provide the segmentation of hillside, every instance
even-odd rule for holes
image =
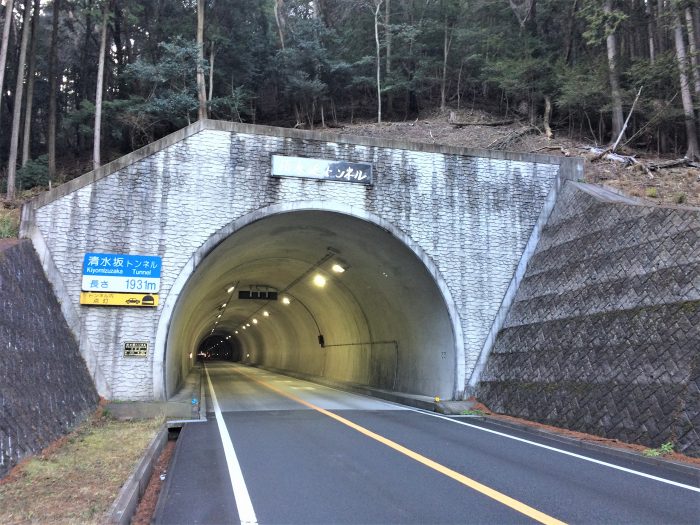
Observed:
[[[479,149],[500,149],[509,151],[585,157],[586,161],[585,170],[585,182],[602,185],[656,205],[681,205],[700,206],[700,168],[689,166],[680,166],[646,171],[643,166],[654,166],[674,159],[658,157],[648,152],[623,149],[621,153],[628,157],[633,157],[639,164],[604,159],[596,160],[598,154],[591,149],[596,145],[565,137],[555,131],[554,139],[548,140],[540,130],[530,128],[524,121],[501,125],[493,125],[499,118],[480,111],[454,112],[454,124],[448,123],[448,118],[434,114],[404,122],[387,122],[380,125],[372,122],[345,124],[332,131],[354,135],[392,138]]]

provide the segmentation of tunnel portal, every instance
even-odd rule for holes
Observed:
[[[581,177],[583,164],[577,159],[470,149],[402,141],[203,120],[41,195],[23,206],[20,236],[32,239],[100,395],[113,400],[164,400],[177,391],[207,338],[216,337],[244,362],[307,377],[430,396],[462,399],[484,364],[564,179]],[[132,298],[129,304],[98,303],[108,279],[89,279],[97,303],[83,303],[85,257],[93,253],[159,260],[158,273],[146,299]]]
[[[206,256],[181,293],[171,321],[166,360],[168,393],[172,394],[182,376],[193,364],[188,350],[216,337],[222,347],[229,344],[240,352],[242,362],[329,381],[446,398],[453,396],[455,381],[455,336],[448,310],[434,278],[415,254],[388,231],[366,221],[338,213],[318,211],[297,211],[272,215],[242,228],[224,240]]]

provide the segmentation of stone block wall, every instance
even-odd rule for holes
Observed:
[[[95,388],[74,338],[67,325],[31,242],[25,241],[0,251],[0,354],[0,478],[23,457],[40,450],[70,429],[95,408],[98,400]]]
[[[700,210],[632,205],[579,184],[567,182],[543,233],[488,362],[477,391],[480,399],[495,411],[557,426],[655,447],[671,440],[678,450],[700,457]]]

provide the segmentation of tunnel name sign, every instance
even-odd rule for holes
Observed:
[[[137,294],[154,294],[158,292],[160,287],[161,267],[161,257],[153,256],[96,253],[85,253],[82,271],[82,292],[117,292]]]
[[[277,155],[272,155],[272,162],[271,173],[273,177],[293,177],[364,184],[372,185],[372,164],[366,163],[339,161],[323,159],[315,159],[300,157],[293,157]]]

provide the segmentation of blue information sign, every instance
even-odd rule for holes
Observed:
[[[83,276],[108,277],[151,278],[161,278],[161,257],[157,256],[128,255],[120,254],[90,253],[86,253],[84,258],[83,267]]]

